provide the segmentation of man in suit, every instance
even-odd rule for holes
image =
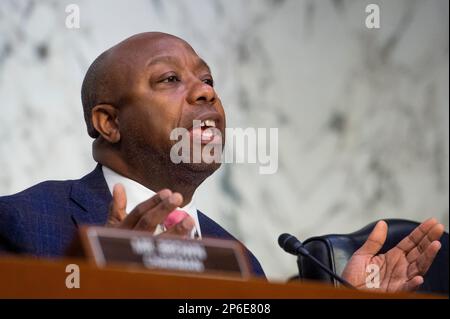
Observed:
[[[43,256],[61,256],[68,246],[77,227],[82,224],[95,224],[128,229],[137,229],[159,234],[163,232],[186,237],[213,237],[234,239],[227,231],[196,209],[191,199],[198,186],[219,167],[221,163],[204,161],[173,163],[170,154],[175,142],[168,137],[175,128],[183,128],[188,131],[193,145],[195,135],[201,148],[219,139],[222,146],[225,138],[225,115],[220,99],[214,89],[214,82],[209,67],[184,40],[164,33],[142,33],[129,38],[101,54],[92,64],[86,74],[82,87],[82,101],[88,133],[93,139],[93,157],[99,163],[94,171],[79,180],[59,182],[45,182],[12,196],[0,198],[0,241],[3,249]],[[421,225],[395,248],[384,254],[377,255],[386,237],[386,223],[379,222],[365,244],[355,253],[344,272],[344,276],[357,287],[364,287],[367,264],[374,263],[380,266],[381,289],[391,291],[416,289],[423,282],[423,276],[440,248],[439,239],[444,227],[432,218]],[[254,274],[264,276],[263,271],[257,259],[247,250]],[[201,121],[201,127],[193,127],[194,120]]]
[[[169,138],[171,131],[179,127],[189,130],[192,135],[199,133],[202,147],[216,137],[204,133],[206,128],[213,127],[221,132],[221,143],[225,137],[225,114],[220,100],[213,87],[213,80],[209,67],[186,42],[173,36],[161,33],[145,33],[131,37],[104,52],[92,63],[85,76],[82,87],[82,102],[88,133],[93,139],[93,155],[98,164],[94,171],[79,180],[45,182],[12,196],[0,198],[0,247],[4,250],[43,256],[60,256],[64,254],[78,226],[84,224],[91,224],[130,229],[143,230],[158,234],[163,232],[186,237],[213,237],[225,239],[235,239],[228,232],[204,214],[197,210],[192,200],[196,188],[219,167],[221,163],[173,163],[170,158],[170,150],[176,142]],[[261,266],[251,252],[247,250],[254,274],[264,276]],[[201,132],[193,127],[193,120],[201,121]],[[172,225],[165,223],[172,216]],[[178,214],[173,216],[174,209]]]

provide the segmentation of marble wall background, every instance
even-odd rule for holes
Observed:
[[[89,139],[84,127],[79,94],[82,78],[89,64],[102,51],[134,33],[157,30],[175,34],[187,40],[208,62],[214,71],[218,90],[226,107],[229,127],[279,127],[279,171],[273,175],[259,175],[256,165],[225,165],[199,189],[196,198],[198,207],[219,222],[249,246],[259,258],[271,279],[285,279],[296,272],[295,259],[277,248],[276,237],[283,232],[292,232],[302,239],[315,235],[353,231],[376,219],[392,217],[420,220],[436,215],[448,228],[449,204],[449,118],[448,0],[434,1],[268,0],[210,0],[60,1],[2,0],[0,8],[0,195],[14,193],[42,180],[78,178],[93,168]],[[381,7],[381,29],[365,29],[365,5],[376,2]],[[77,3],[81,10],[81,29],[65,28],[65,6],[70,3]]]

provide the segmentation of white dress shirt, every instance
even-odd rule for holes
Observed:
[[[147,200],[157,193],[149,189],[135,181],[121,175],[116,172],[105,166],[102,166],[102,171],[110,192],[113,193],[113,189],[114,185],[119,183],[123,185],[125,189],[126,193],[127,202],[126,213],[130,213],[137,205]],[[193,200],[190,203],[183,207],[179,208],[187,213],[194,219],[195,223],[195,228],[192,233],[190,237],[194,237],[195,231],[197,232],[199,238],[201,238],[201,231],[196,207]]]

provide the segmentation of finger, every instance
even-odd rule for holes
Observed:
[[[195,226],[195,222],[193,218],[189,216],[186,216],[182,221],[178,223],[162,234],[159,236],[170,235],[174,235],[189,238],[191,233]]]
[[[432,263],[435,258],[441,247],[441,243],[438,241],[433,241],[429,246],[424,252],[417,260],[417,268],[420,276],[421,275],[425,275]]]
[[[402,250],[406,253],[408,253],[418,245],[421,241],[434,226],[438,223],[436,219],[435,218],[431,218],[425,221],[417,227],[406,237],[402,240],[400,242],[396,247]]]
[[[162,223],[167,216],[175,209],[182,204],[183,199],[181,194],[177,193],[173,193],[168,197],[161,201],[158,205],[147,212],[141,217],[134,228],[139,230],[143,230],[147,231],[154,232],[157,226]]]
[[[123,222],[122,224],[122,228],[133,229],[145,213],[146,214],[150,210],[160,204],[163,200],[172,195],[171,191],[167,189],[163,189],[149,199],[141,203],[134,208]]]
[[[424,281],[424,280],[422,276],[415,276],[410,280],[406,282],[405,286],[405,290],[408,291],[414,291],[418,289],[420,285],[422,285]]]
[[[440,239],[440,238],[444,232],[444,227],[443,225],[438,223],[434,225],[422,239],[417,246],[410,250],[406,257],[407,257],[408,262],[414,262],[423,252],[427,250],[428,246],[433,242]]]
[[[121,223],[120,222],[125,219],[126,215],[126,209],[127,201],[125,187],[121,184],[115,184],[113,188],[113,198],[109,206],[108,223],[113,224]]]
[[[444,227],[443,225],[438,223],[432,227],[424,237],[419,243],[418,248],[420,252],[422,252],[426,251],[427,247],[433,242],[440,239],[440,238],[444,232]]]
[[[386,239],[387,235],[387,224],[383,221],[379,221],[374,228],[366,241],[361,248],[358,249],[355,253],[355,255],[376,255],[383,245]]]
[[[422,253],[419,257],[408,266],[407,275],[409,279],[417,275],[424,275],[428,270],[441,247],[440,241],[435,241],[430,244],[426,251]]]

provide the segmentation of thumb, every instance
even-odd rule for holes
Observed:
[[[382,247],[386,239],[387,235],[387,231],[388,227],[386,221],[379,221],[374,228],[366,241],[355,253],[359,255],[376,255]]]
[[[126,208],[127,202],[126,193],[124,188],[122,184],[115,184],[113,190],[113,198],[110,204],[109,209],[108,224],[116,224],[120,222],[125,219],[126,215]]]

